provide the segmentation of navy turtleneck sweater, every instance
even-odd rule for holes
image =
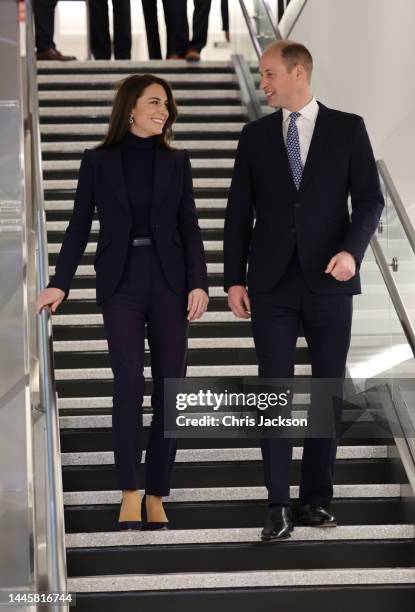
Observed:
[[[141,137],[134,134],[129,131],[125,136],[121,142],[121,151],[123,172],[132,215],[132,222],[131,237],[151,235],[150,215],[153,192],[155,150],[159,136]]]

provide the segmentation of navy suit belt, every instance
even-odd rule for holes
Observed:
[[[142,246],[151,245],[152,243],[152,238],[149,236],[141,236],[143,237],[139,237],[133,238],[131,244],[134,246]]]

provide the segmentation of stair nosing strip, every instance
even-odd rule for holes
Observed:
[[[261,452],[259,448],[245,447],[243,448],[237,448],[219,449],[215,448],[209,449],[178,449],[176,456],[175,463],[181,463],[247,461],[261,461]],[[88,452],[67,452],[61,453],[61,460],[62,466],[69,466],[80,465],[84,466],[97,465],[114,465],[114,459],[113,451],[92,451]],[[386,459],[388,456],[388,445],[371,445],[359,446],[353,445],[351,446],[338,446],[337,451],[337,459],[368,459],[381,458]],[[293,460],[301,460],[303,446],[295,446],[293,449]],[[143,461],[145,456],[145,451],[143,451]]]
[[[265,486],[251,486],[249,487],[217,487],[195,488],[183,488],[171,489],[170,495],[163,501],[174,504],[189,502],[218,502],[241,501],[266,501],[268,497]],[[334,485],[333,499],[367,499],[382,498],[395,499],[401,497],[401,484],[348,484],[346,485]],[[96,506],[120,503],[122,493],[118,490],[71,491],[63,493],[63,502],[65,507],[76,506]],[[299,485],[290,485],[290,499],[299,499]]]
[[[253,528],[235,528],[172,530],[165,532],[118,532],[114,531],[106,532],[98,532],[72,533],[64,535],[67,549],[115,546],[136,546],[178,544],[221,544],[230,543],[259,542],[260,528]],[[318,529],[310,527],[295,527],[291,535],[290,541],[305,541],[361,540],[412,539],[415,534],[414,526],[405,524],[396,525],[361,525],[341,526],[331,529]]]
[[[158,591],[173,590],[263,587],[316,586],[387,584],[415,584],[415,568],[399,567],[392,568],[376,568],[296,570],[252,571],[222,572],[210,572],[163,574],[148,575],[144,574],[137,574],[93,576],[74,578],[68,578],[68,591],[83,592],[106,591],[137,591],[154,590]]]

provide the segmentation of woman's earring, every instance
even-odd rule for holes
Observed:
[[[133,124],[134,123],[134,119],[132,114],[130,114],[128,119],[129,123],[129,124]]]

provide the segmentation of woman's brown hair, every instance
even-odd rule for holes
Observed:
[[[172,126],[177,118],[178,112],[171,87],[167,81],[152,74],[131,75],[116,85],[117,90],[112,107],[107,135],[101,143],[94,148],[103,148],[112,146],[120,142],[129,130],[129,115],[137,100],[148,86],[154,84],[159,84],[164,88],[167,95],[169,116],[164,125],[163,130],[158,139],[158,144],[163,147],[170,150],[175,150],[170,144],[173,138]]]

